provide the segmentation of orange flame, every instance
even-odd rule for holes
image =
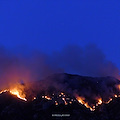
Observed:
[[[112,100],[112,98],[111,98],[105,103],[107,104],[111,102]]]
[[[37,97],[32,98],[35,100],[36,98]]]
[[[103,99],[101,98],[97,99],[98,102],[94,105],[92,106],[89,105],[88,102],[85,102],[85,98],[80,96],[77,96],[76,99],[79,103],[83,104],[86,108],[88,108],[92,111],[94,111],[97,106],[102,104],[103,103],[107,104],[111,102],[113,99],[111,98],[106,102],[101,100]],[[1,94],[5,92],[9,92],[14,95],[15,95],[20,99],[25,100],[23,101],[27,101],[26,96],[23,92],[21,88],[20,90],[18,87],[14,87],[11,89],[7,89],[0,91],[0,95]],[[72,99],[67,103],[66,99],[67,101],[68,99],[69,101],[70,99],[71,98],[68,98],[62,97],[66,95],[63,93],[61,93],[60,96],[60,98],[61,96],[63,101],[64,101],[65,105],[68,105],[68,103],[71,104],[73,103],[71,102],[74,101],[76,100]],[[42,96],[42,98],[44,98],[48,100],[52,100],[53,99],[47,96]],[[120,97],[120,94],[118,95],[115,94],[114,96],[115,98]],[[58,103],[59,102],[55,101],[55,105],[58,105]],[[34,97],[33,100],[37,98],[35,97]]]
[[[7,90],[4,90],[0,91],[0,95],[1,94],[5,92],[8,92],[10,90],[5,89]]]
[[[83,101],[86,99],[83,97],[79,97],[79,96],[75,99],[77,99],[79,103],[83,104],[86,108],[88,108],[92,111],[96,110],[95,109],[95,108],[90,107],[87,102]]]
[[[51,98],[47,96],[44,96],[45,99],[50,100],[51,100]]]
[[[7,89],[5,90],[0,91],[0,95],[1,94],[5,92],[9,92],[14,95],[15,95],[19,98],[25,101],[27,101],[26,97],[25,99],[25,94],[21,95],[23,94],[20,94],[19,90],[15,89],[10,89],[12,90]]]
[[[64,100],[65,105],[69,105],[68,104],[65,99],[66,98],[62,98],[63,102]]]
[[[85,104],[84,99],[83,97],[78,97],[75,99],[77,99],[79,103],[84,104]]]
[[[101,105],[103,103],[101,98],[98,99],[98,104]]]
[[[26,97],[25,99],[25,94],[21,95],[20,96],[20,92],[16,89],[12,89],[11,91],[10,89],[10,93],[17,96],[19,98],[25,101],[27,101]]]
[[[119,96],[115,95],[113,96],[117,98]]]
[[[55,105],[58,105],[58,103],[59,102],[55,101]]]

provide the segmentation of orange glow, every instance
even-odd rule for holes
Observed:
[[[85,104],[84,99],[83,97],[78,97],[75,99],[77,99],[79,103],[84,104]]]
[[[69,105],[68,104],[65,99],[66,98],[62,98],[63,102],[64,100],[65,105]]]
[[[118,87],[117,88],[120,90],[120,84],[116,86]]]
[[[95,106],[93,106],[93,109],[95,109]]]
[[[79,103],[83,104],[86,108],[88,108],[92,111],[96,110],[95,109],[89,106],[87,102],[83,101],[86,99],[83,97],[79,97],[75,98],[77,99]]]
[[[61,95],[58,96],[61,97]]]
[[[58,105],[58,103],[59,102],[55,101],[55,105]]]
[[[77,100],[79,103],[83,105],[87,108],[88,108],[92,111],[94,111],[96,107],[102,104],[103,103],[107,104],[111,102],[113,99],[114,98],[110,98],[106,103],[106,101],[102,101],[102,98],[97,98],[97,100],[96,98],[97,102],[93,104],[95,105],[89,105],[88,103],[90,102],[86,102],[85,98],[80,96],[78,96],[77,95],[76,100],[72,99],[71,98],[71,102],[70,100],[69,102],[70,98],[66,97],[68,98],[63,97],[65,96],[65,94],[61,92],[59,95],[59,98],[60,96],[63,101],[64,101],[65,105],[72,104],[72,102]],[[23,93],[24,89],[23,87],[19,86],[15,86],[9,89],[5,89],[1,91],[0,90],[0,94],[7,92],[12,93],[10,94],[15,95],[20,99],[21,99],[25,101],[27,101],[25,93]],[[46,94],[46,96],[43,96],[41,97],[48,100],[52,100],[52,98],[47,96]],[[115,95],[112,96],[116,98],[119,97],[120,97],[120,95],[115,94]],[[55,105],[58,105],[58,103],[59,102],[55,101]],[[37,98],[35,97],[34,96],[32,100],[34,100]]]
[[[71,100],[69,103],[72,104]]]
[[[3,92],[8,92],[10,90],[2,90],[1,92],[0,90],[0,94],[5,93]]]
[[[117,98],[119,96],[115,95],[113,96]]]
[[[37,98],[35,97],[32,99],[35,100]]]
[[[51,98],[47,96],[43,96],[48,100],[51,100]]]
[[[19,90],[18,90],[14,88],[14,89],[9,90],[9,89],[4,90],[0,91],[0,95],[1,94],[5,92],[9,92],[14,95],[15,95],[19,98],[25,101],[27,101],[26,97],[25,99],[25,94],[20,94]]]
[[[98,103],[96,103],[96,106],[98,106]]]
[[[110,100],[106,102],[106,104],[110,103],[112,100],[112,98],[110,98]]]
[[[102,103],[102,99],[100,99],[102,98],[98,99],[98,104],[101,105]]]
[[[11,94],[15,95],[19,98],[26,101],[28,100],[25,98],[25,94],[21,95],[20,96],[20,92],[16,89],[11,89],[10,92]]]
[[[42,98],[45,98],[43,95]]]

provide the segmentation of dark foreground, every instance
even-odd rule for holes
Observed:
[[[76,102],[73,102],[73,104],[69,104],[67,105],[61,104],[57,106],[52,103],[53,102],[48,100],[42,99],[37,99],[30,102],[26,102],[19,99],[7,92],[0,95],[0,120],[53,120],[51,119],[56,120],[120,120],[120,98],[115,98],[108,104],[103,104],[100,106],[93,112],[88,109],[82,105]]]

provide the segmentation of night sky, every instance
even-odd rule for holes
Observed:
[[[92,43],[97,45],[105,54],[107,58],[112,61],[120,68],[120,54],[119,56],[120,50],[120,1],[118,0],[0,0],[0,42],[1,46],[5,46],[6,48],[11,49],[21,47],[25,48],[41,50],[47,53],[51,53],[53,51],[57,51],[61,50],[65,46],[71,44],[82,46]]]

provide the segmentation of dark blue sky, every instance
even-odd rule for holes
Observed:
[[[115,63],[120,67],[120,1],[118,0],[62,0],[0,0],[0,44],[6,46],[4,47],[11,48],[24,47],[26,46],[33,49],[40,49],[45,52],[51,52],[57,50],[61,50],[65,45],[72,44],[76,44],[81,46],[85,46],[87,44],[91,43],[95,43],[106,55],[107,59],[111,60]]]

